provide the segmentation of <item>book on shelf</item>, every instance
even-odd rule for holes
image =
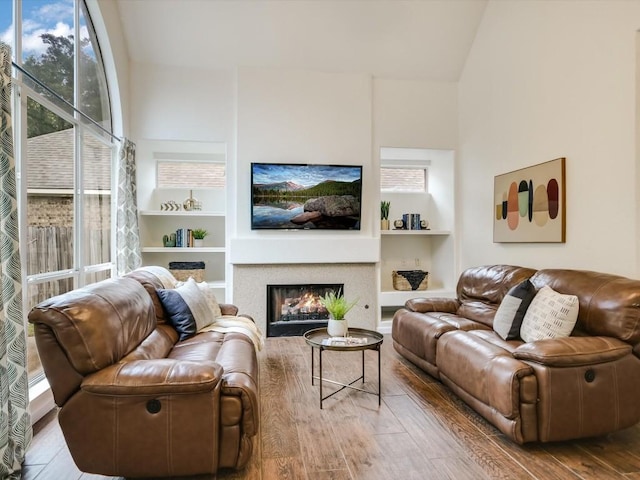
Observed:
[[[194,242],[193,233],[192,229],[183,228],[179,228],[176,232],[176,247],[194,247]]]

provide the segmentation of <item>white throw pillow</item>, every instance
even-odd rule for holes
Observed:
[[[547,286],[543,286],[538,292],[531,302],[524,317],[519,336],[526,342],[532,342],[538,340],[570,336],[577,320],[579,305],[577,296],[560,294]]]
[[[204,296],[208,305],[214,321],[222,316],[222,312],[214,292],[207,282],[199,282],[197,284]]]
[[[195,282],[192,276],[187,281],[196,283],[201,292],[203,293],[212,316],[212,322],[221,317],[222,315],[221,309],[218,302],[216,297],[214,291],[207,282]],[[185,284],[187,282],[178,281],[175,287],[179,287]]]

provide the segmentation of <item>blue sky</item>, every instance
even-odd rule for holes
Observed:
[[[24,58],[33,55],[38,56],[44,52],[47,46],[41,42],[40,36],[45,33],[51,33],[57,36],[67,36],[73,34],[73,0],[22,0],[23,28],[23,36],[22,41]],[[11,4],[11,0],[0,0],[0,40],[12,45],[13,32]],[[81,27],[81,37],[88,37],[86,26]]]
[[[315,185],[326,180],[331,180],[351,182],[360,178],[360,167],[317,165],[288,165],[266,164],[253,164],[253,183],[274,183],[288,181],[307,187]]]

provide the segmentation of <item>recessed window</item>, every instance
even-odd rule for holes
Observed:
[[[226,180],[225,164],[216,162],[206,161],[167,161],[157,161],[157,188],[224,188]]]
[[[428,150],[419,148],[387,147],[380,148],[380,183],[382,192],[426,193],[428,190],[428,168],[431,163]]]
[[[427,186],[427,168],[413,167],[399,168],[381,167],[381,192],[399,192],[422,193],[426,192]]]

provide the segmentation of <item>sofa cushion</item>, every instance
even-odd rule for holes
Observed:
[[[124,275],[124,277],[131,278],[139,282],[145,289],[152,299],[157,322],[159,324],[169,323],[156,290],[162,288],[176,288],[175,279],[166,268],[157,266],[145,266],[137,269]]]
[[[179,339],[184,340],[196,334],[197,331],[209,325],[215,321],[213,313],[209,308],[206,298],[201,289],[191,277],[189,280],[177,288],[173,289],[158,289],[157,293],[168,316],[170,322],[179,334]]]
[[[537,293],[536,289],[528,278],[519,284],[511,288],[502,301],[494,317],[493,328],[498,335],[505,340],[510,340],[519,338],[520,334],[520,329],[527,310],[531,302]]]
[[[547,286],[543,286],[538,292],[532,301],[524,317],[521,328],[520,335],[525,342],[532,342],[538,340],[565,337],[570,335],[577,321],[579,305],[577,296],[560,294]]]
[[[197,285],[200,289],[204,296],[207,303],[208,307],[212,314],[214,319],[220,318],[222,315],[221,308],[218,302],[213,289],[212,289],[207,282],[197,282]],[[179,287],[187,283],[180,281],[176,283],[176,287]],[[191,277],[190,280],[194,280]]]
[[[485,333],[481,331],[452,331],[442,335],[437,344],[437,356],[441,379],[449,385],[453,384],[476,399],[498,411],[505,418],[514,419],[520,416],[520,403],[536,403],[537,393],[533,377],[533,368],[522,361],[515,359],[508,351],[482,337]],[[488,335],[498,336],[489,330]]]
[[[461,316],[482,323],[491,328],[495,314],[502,300],[509,290],[534,274],[535,270],[518,266],[504,265],[490,265],[486,266],[469,268],[462,273],[457,283],[457,294],[460,306],[456,313]]]
[[[627,278],[616,275],[590,271],[557,269],[539,270],[531,279],[532,283],[538,288],[546,284],[559,293],[578,295],[580,305],[576,329],[589,335],[614,337],[633,345],[640,344],[640,280]]]
[[[436,367],[436,344],[438,340],[444,333],[455,330],[489,329],[485,325],[454,314],[439,312],[419,313],[400,308],[395,314],[392,325],[392,336],[393,340],[404,347],[408,351]]]
[[[46,340],[56,341],[64,355],[63,359],[82,375],[87,375],[118,362],[137,347],[157,326],[151,300],[143,287],[135,280],[128,278],[115,278],[101,281],[54,297],[42,302],[31,310],[29,317],[30,323],[46,325],[54,335]],[[57,383],[61,363],[55,363],[56,368],[46,372],[50,382]]]

